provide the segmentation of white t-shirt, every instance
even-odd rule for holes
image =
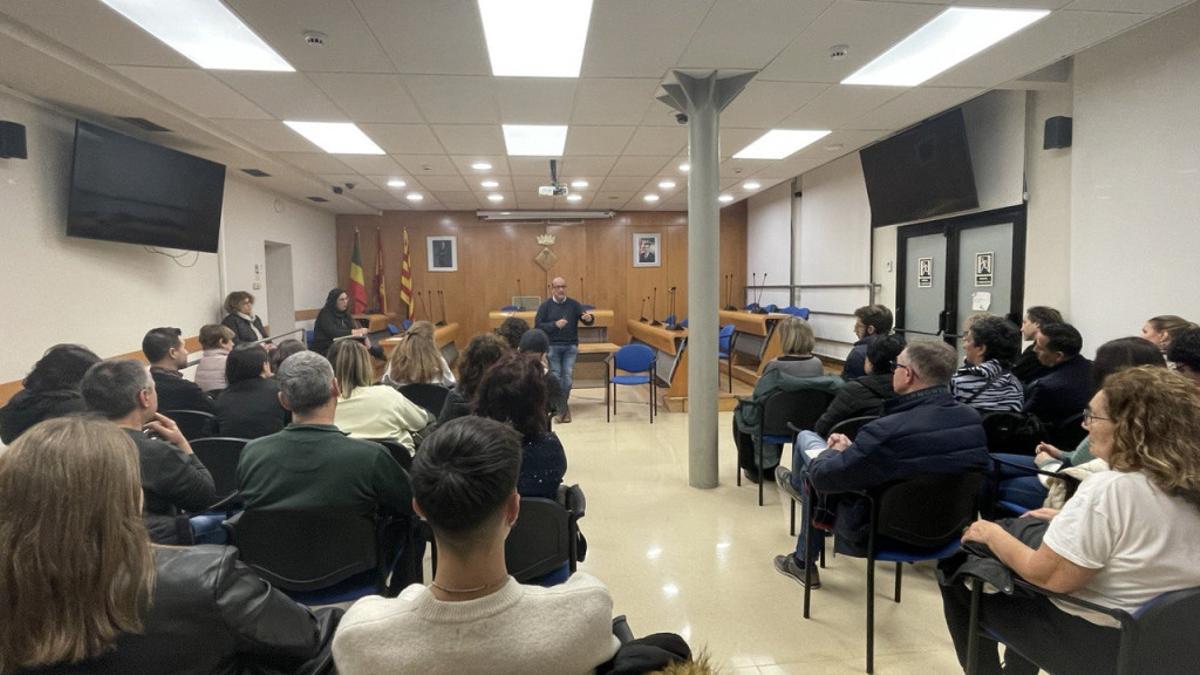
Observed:
[[[611,658],[620,644],[612,632],[612,600],[604,584],[586,573],[576,573],[564,583],[550,588],[522,585],[512,578],[496,592],[480,599],[458,602],[438,601],[424,585],[410,585],[396,598],[368,596],[355,603],[344,616],[336,632],[332,648],[338,671],[343,675],[374,675],[379,673],[466,674],[587,673]]]
[[[1103,606],[1133,612],[1152,599],[1166,592],[1200,586],[1200,509],[1181,498],[1168,496],[1140,472],[1107,471],[1092,476],[1081,484],[1078,491],[1050,523],[1043,540],[1054,552],[1076,565],[1099,571],[1075,597]],[[1065,603],[1055,603],[1063,610],[1097,623],[1116,626],[1117,622],[1106,617]]]

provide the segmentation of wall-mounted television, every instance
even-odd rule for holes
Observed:
[[[962,110],[955,108],[860,151],[860,155],[871,212],[872,227],[913,221],[975,208],[979,203]]]
[[[225,176],[224,165],[130,137],[83,121],[77,121],[66,233],[71,236],[178,249],[217,252]]]

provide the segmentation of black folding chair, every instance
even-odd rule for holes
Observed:
[[[413,383],[397,387],[398,391],[411,401],[428,411],[436,419],[440,414],[450,391],[447,387],[437,384]]]
[[[766,478],[763,462],[763,443],[785,445],[794,442],[794,435],[789,424],[797,428],[806,429],[812,428],[832,401],[833,395],[824,391],[813,389],[801,389],[794,391],[778,391],[768,395],[762,403],[763,409],[761,421],[754,441],[760,477],[758,484],[758,506],[764,505],[763,486]],[[741,472],[740,466],[735,469],[737,485],[741,486]]]
[[[249,441],[248,439],[228,437],[206,437],[189,442],[196,456],[212,475],[219,504],[223,504],[226,509],[232,511],[236,505],[226,501],[238,492],[237,468],[243,448]]]
[[[843,420],[835,425],[830,431],[830,435],[836,433],[845,434],[852,442],[861,428],[870,422],[876,420],[879,416],[862,416]],[[796,508],[796,500],[792,498],[790,507],[789,532],[791,536],[795,536]],[[789,427],[793,434],[799,434],[802,429],[789,422]],[[802,467],[793,467],[793,471],[800,471]],[[824,566],[823,554],[820,566]]]
[[[987,439],[987,445],[989,453],[1006,453],[1032,456],[1041,438],[1037,430],[1040,426],[1035,417],[1023,413],[1011,412],[992,412],[982,415],[982,423]]]
[[[190,441],[209,436],[215,425],[215,416],[207,412],[192,410],[170,410],[159,412],[174,421],[185,438]]]
[[[371,439],[364,439],[384,446],[397,461],[406,472],[411,471],[413,452],[406,446],[392,439],[382,438],[375,438]]]
[[[1047,430],[1047,436],[1050,443],[1065,451],[1073,450],[1087,435],[1087,431],[1082,427],[1083,413],[1081,412],[1066,419],[1050,425]]]

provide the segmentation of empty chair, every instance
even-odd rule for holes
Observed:
[[[732,350],[735,327],[733,324],[726,324],[720,328],[718,348],[718,355],[719,361],[725,362],[727,367],[728,387],[728,391],[732,394]]]
[[[161,413],[174,421],[186,439],[190,441],[208,436],[215,423],[215,416],[207,412],[192,410],[168,410]]]
[[[397,387],[400,393],[410,400],[431,413],[435,419],[439,416],[450,390],[446,387],[438,384],[412,383]]]
[[[649,399],[650,421],[652,425],[657,408],[656,379],[656,360],[654,351],[644,344],[634,343],[620,347],[612,359],[612,371],[606,391],[606,421],[611,421],[611,414],[616,413],[617,395],[617,386],[632,386],[649,385]],[[623,371],[627,374],[617,374],[616,371]]]

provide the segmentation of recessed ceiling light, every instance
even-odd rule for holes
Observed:
[[[592,0],[478,0],[493,76],[536,77],[579,77],[592,9]]]
[[[489,194],[487,197],[488,200],[492,202],[498,202],[503,201],[504,197],[500,194]]]
[[[579,194],[570,194],[567,196],[567,200],[573,202],[577,202],[582,200],[583,196]]]
[[[406,200],[413,202],[421,202],[424,198],[422,194],[413,192],[415,193],[410,193],[406,195]]]
[[[734,197],[729,194],[723,194],[718,197],[719,202],[724,203],[728,203],[733,201]]]
[[[402,188],[407,186],[406,181],[398,178],[392,178],[387,181],[387,187]]]
[[[570,185],[572,188],[581,189],[586,188],[590,185],[587,180],[579,179],[571,182]]]
[[[663,180],[658,183],[658,187],[661,189],[666,190],[674,189],[676,187],[676,183],[672,180]]]
[[[484,171],[491,170],[492,166],[489,162],[483,161],[472,163],[471,168],[475,170]]]
[[[659,196],[656,194],[648,194],[644,195],[643,199],[645,202],[652,203],[659,201]]]
[[[734,155],[734,159],[782,159],[809,145],[830,133],[828,130],[804,130],[772,129]]]
[[[757,181],[751,180],[743,183],[743,188],[747,190],[755,190],[759,189],[762,185]]]
[[[916,86],[1028,26],[1049,14],[1050,10],[1024,10],[954,7],[946,10],[910,35],[842,81],[842,84],[899,86]]]
[[[499,182],[494,180],[485,180],[480,183],[482,187],[490,189],[495,188],[499,186]]]
[[[680,164],[678,168],[681,172],[686,173],[690,171],[690,163],[685,162]]]
[[[284,121],[285,124],[328,153],[382,155],[387,154],[353,123],[343,122],[316,122]]]
[[[502,126],[508,154],[514,156],[561,156],[565,145],[568,127],[564,125],[512,125],[506,124]]]
[[[108,6],[203,68],[210,69],[290,72],[296,70],[218,0],[191,0],[187,2],[152,2],[145,0],[101,0]]]

